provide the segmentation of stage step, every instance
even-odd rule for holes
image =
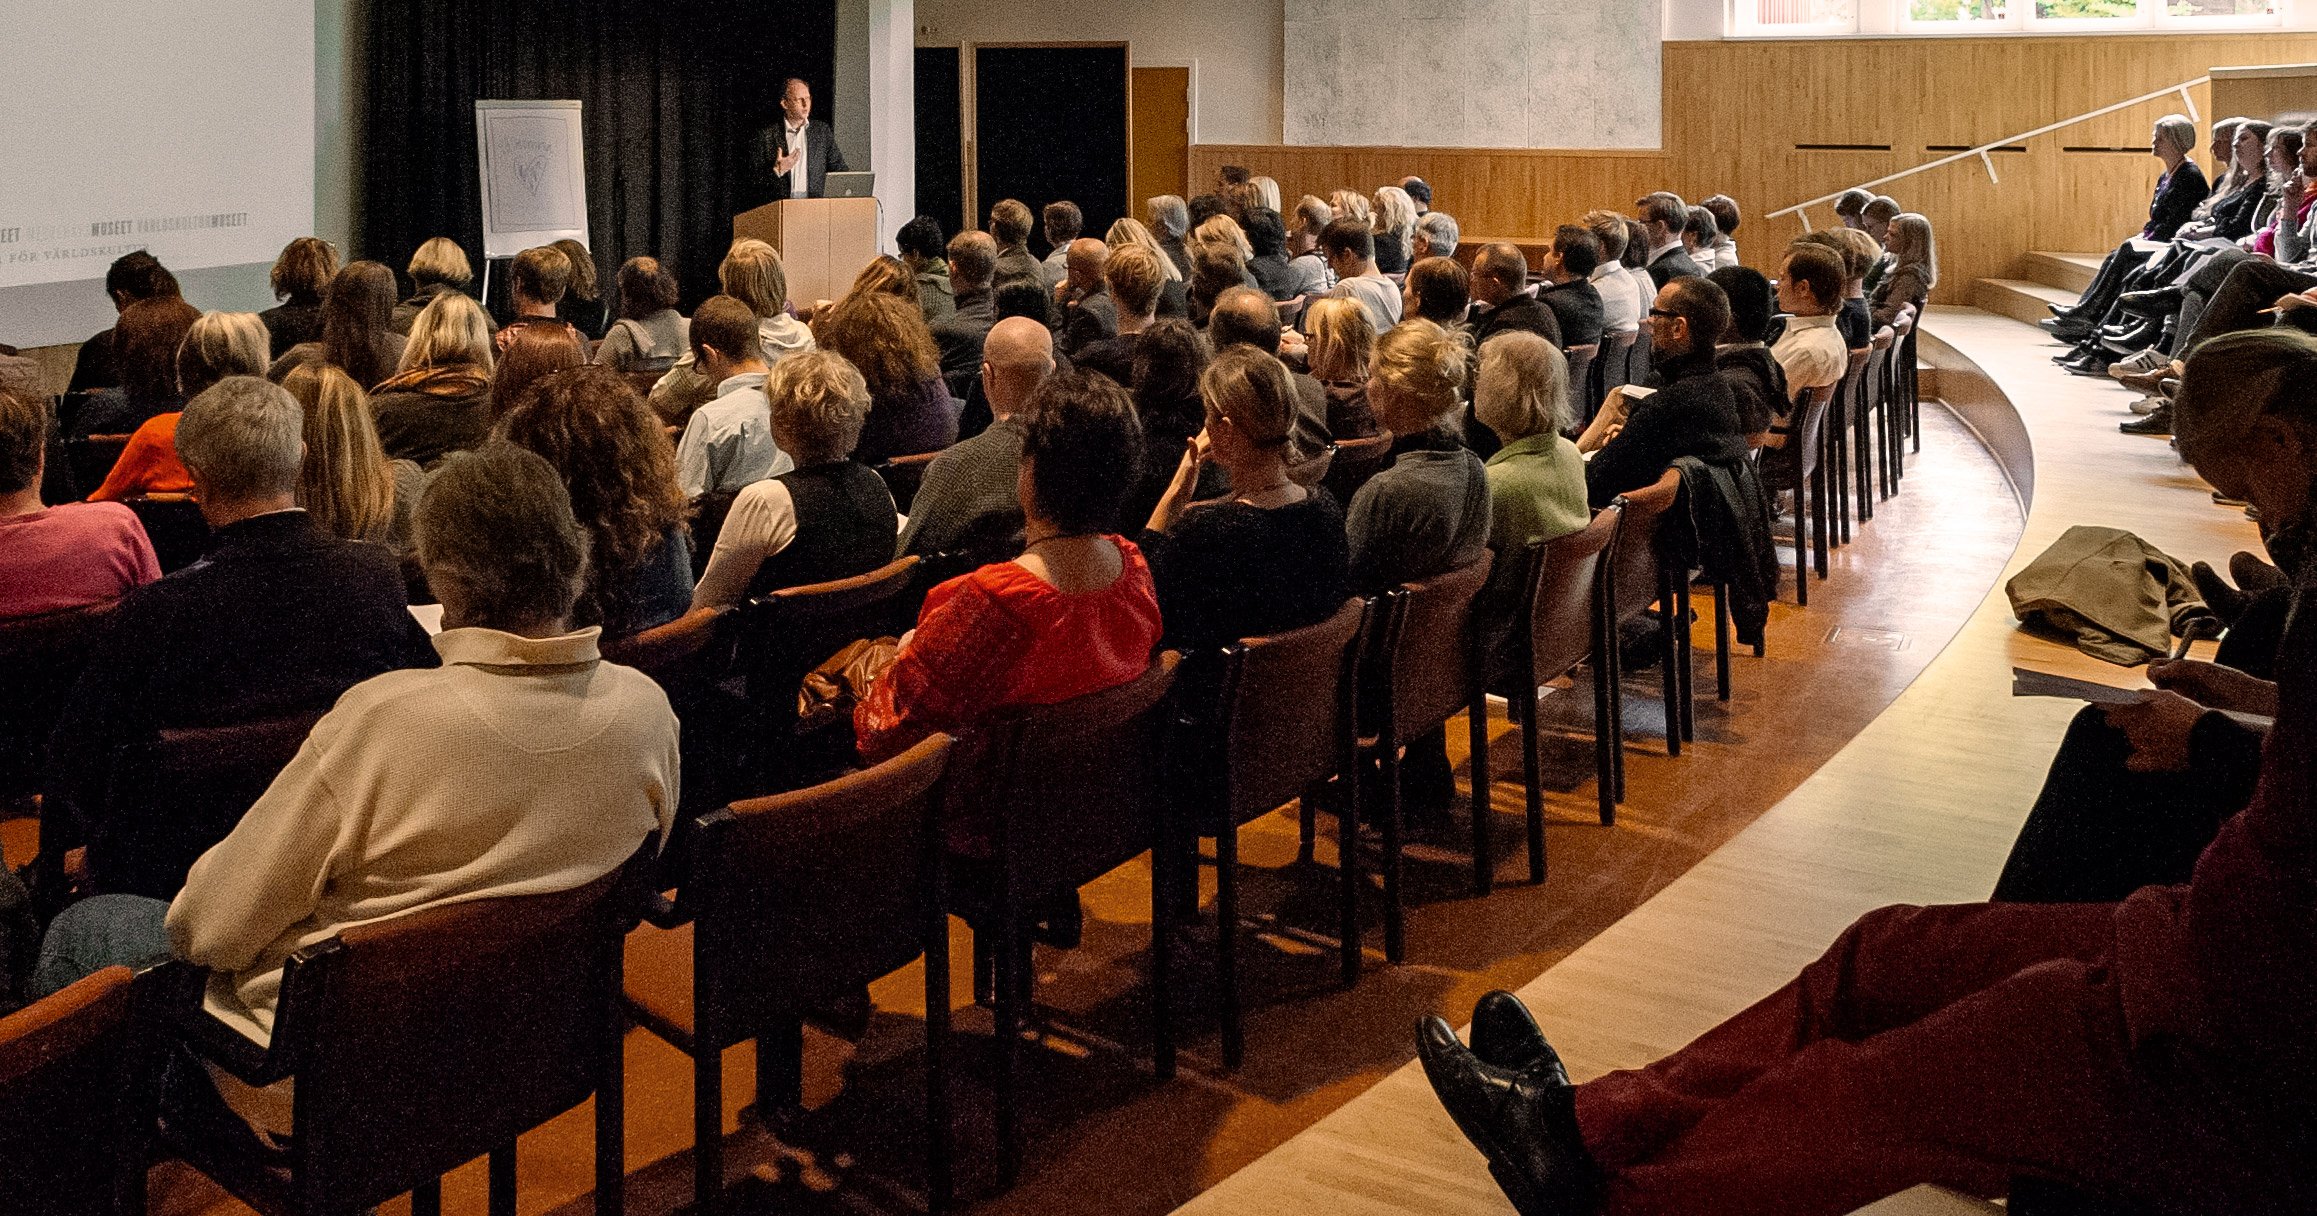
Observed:
[[[2018,268],[2019,278],[2075,293],[2081,293],[2089,288],[2103,260],[2101,255],[2037,251],[2024,254]]]
[[[1974,287],[1971,303],[1976,307],[2029,324],[2035,324],[2052,315],[2047,304],[2071,305],[2078,299],[2074,292],[2041,283],[2007,278],[1979,279]]]

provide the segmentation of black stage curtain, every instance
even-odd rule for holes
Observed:
[[[799,75],[813,87],[816,119],[831,119],[836,0],[679,0],[654,6],[587,0],[397,0],[371,6],[362,248],[399,269],[419,243],[434,235],[452,235],[476,258],[482,250],[474,102],[479,99],[579,99],[583,104],[591,246],[607,289],[617,267],[629,256],[656,255],[680,277],[687,308],[716,290],[715,267],[730,242],[730,216],[750,203],[748,152],[756,132],[776,120],[783,80]]]

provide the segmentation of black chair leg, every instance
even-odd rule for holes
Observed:
[[[1672,573],[1660,568],[1659,603],[1664,616],[1660,653],[1661,691],[1667,753],[1670,758],[1681,755],[1682,733],[1680,709],[1681,683],[1679,668],[1681,645],[1679,635],[1687,626],[1679,606]]]
[[[623,1044],[627,1026],[622,1003],[615,998],[606,1012],[605,1047],[598,1060],[594,1104],[595,1189],[594,1210],[604,1216],[620,1216],[624,1213],[625,1159],[625,1066]],[[622,958],[617,947],[612,947],[613,993],[620,991]]]
[[[1725,586],[1715,585],[1714,590],[1717,699],[1725,703],[1731,699],[1731,620],[1728,605],[1728,591]]]
[[[1359,828],[1361,817],[1360,781],[1350,776],[1357,771],[1356,748],[1349,740],[1340,755],[1344,789],[1338,820],[1339,848],[1339,979],[1346,988],[1356,984],[1362,971],[1361,934],[1359,902],[1363,884],[1360,871]]]
[[[949,928],[944,883],[937,864],[927,892],[928,922],[925,928],[926,1090],[927,1183],[929,1216],[944,1216],[954,1204],[954,1175],[950,1127],[952,1123],[949,1076],[949,1052],[952,1032]],[[1155,1033],[1165,1035],[1171,1028],[1161,1019]]]
[[[1492,779],[1487,736],[1487,702],[1485,693],[1478,693],[1468,708],[1469,765],[1471,777],[1471,809],[1473,840],[1473,868],[1475,893],[1485,898],[1493,889]],[[1474,687],[1481,687],[1477,679]]]
[[[1222,1057],[1226,1070],[1236,1070],[1244,1058],[1244,1036],[1237,960],[1238,916],[1238,857],[1235,825],[1226,823],[1216,835],[1216,863],[1218,879],[1217,975],[1221,1009]],[[1356,847],[1356,839],[1347,844],[1347,848]]]
[[[1597,812],[1601,823],[1606,825],[1614,822],[1617,801],[1621,795],[1619,767],[1622,733],[1614,700],[1616,675],[1612,663],[1596,660],[1594,671]],[[1534,826],[1537,838],[1541,843],[1542,831],[1541,811]]]
[[[1798,477],[1793,491],[1794,503],[1794,568],[1797,607],[1807,607],[1808,566],[1806,553],[1809,512],[1806,479]]]
[[[511,1141],[503,1147],[490,1153],[488,1157],[488,1216],[517,1216],[517,1144]]]
[[[1546,877],[1543,807],[1536,700],[1536,692],[1532,685],[1516,698],[1523,755],[1525,824],[1527,836],[1529,881],[1540,886]],[[1613,779],[1605,750],[1597,748],[1600,755],[1597,777],[1605,790],[1613,790]],[[1605,737],[1606,722],[1597,718],[1596,728],[1597,738]]]
[[[1694,650],[1691,621],[1693,609],[1687,572],[1676,571],[1671,574],[1678,606],[1675,615],[1680,624],[1675,634],[1678,674],[1679,732],[1684,743],[1692,743],[1695,739],[1694,708]]]
[[[1174,1040],[1172,986],[1175,907],[1174,889],[1181,860],[1174,849],[1174,834],[1163,824],[1152,847],[1152,868],[1151,1013],[1153,1029],[1153,1064],[1155,1076],[1164,1081],[1174,1078],[1177,1068],[1177,1048]]]
[[[1018,897],[1009,884],[999,897],[1001,907],[996,941],[989,945],[994,958],[994,1028],[997,1054],[995,1123],[999,1149],[1000,1187],[1010,1188],[1019,1176],[1022,1151],[1019,1122],[1020,994],[1019,971],[1027,961],[1021,957],[1023,950],[1022,918]]]
[[[713,1216],[722,1209],[723,1176],[722,1127],[723,1095],[721,1050],[695,1043],[693,1116],[695,1135],[694,1163],[695,1211],[700,1216]]]
[[[1812,504],[1812,536],[1814,551],[1814,566],[1816,577],[1823,582],[1829,575],[1830,521],[1827,506],[1828,472],[1823,461],[1812,475],[1810,489]]]
[[[1400,789],[1401,765],[1400,748],[1387,734],[1381,740],[1381,778],[1386,800],[1382,813],[1380,826],[1383,844],[1383,879],[1385,910],[1385,953],[1387,962],[1397,965],[1404,960],[1404,929],[1402,899],[1403,802]]]

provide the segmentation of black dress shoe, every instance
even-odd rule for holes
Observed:
[[[2066,306],[2053,302],[2047,302],[2047,308],[2054,318],[2065,319],[2071,316],[2073,312],[2072,306]]]
[[[2090,377],[2105,377],[2107,368],[2111,361],[2104,353],[2096,354],[2086,353],[2069,362],[2061,364],[2062,368],[2072,374]]]
[[[1438,1099],[1467,1138],[1485,1155],[1492,1175],[1521,1216],[1572,1216],[1597,1210],[1602,1171],[1584,1147],[1574,1111],[1574,1088],[1537,1071],[1514,1073],[1485,1064],[1458,1041],[1452,1029],[1438,1017],[1426,1017],[1417,1024],[1418,1055]]]
[[[2119,423],[2119,430],[2125,434],[2163,437],[2173,435],[2172,410],[2168,407],[2160,407],[2143,417],[2130,421]]]
[[[2039,323],[2041,327],[2054,336],[2069,342],[2080,341],[2091,335],[2095,327],[2091,323],[2069,318],[2047,319]]]
[[[2183,301],[2183,291],[2177,287],[2165,287],[2146,291],[2126,292],[2119,297],[2118,304],[2127,311],[2144,316],[2155,317],[2169,316],[2178,310]]]
[[[1487,993],[1474,1007],[1471,1028],[1471,1052],[1485,1064],[1516,1073],[1541,1067],[1557,1084],[1569,1084],[1565,1070],[1525,1005],[1511,993],[1499,990]]]

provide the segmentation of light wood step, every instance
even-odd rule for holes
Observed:
[[[2051,304],[2072,305],[2078,297],[2074,292],[2036,282],[2016,279],[1988,278],[1975,282],[1971,303],[1976,307],[2029,324],[2036,324],[2052,315],[2047,306]]]
[[[2017,268],[2019,278],[2076,293],[2081,293],[2090,287],[2103,260],[2102,255],[2040,251],[2024,254]]]

